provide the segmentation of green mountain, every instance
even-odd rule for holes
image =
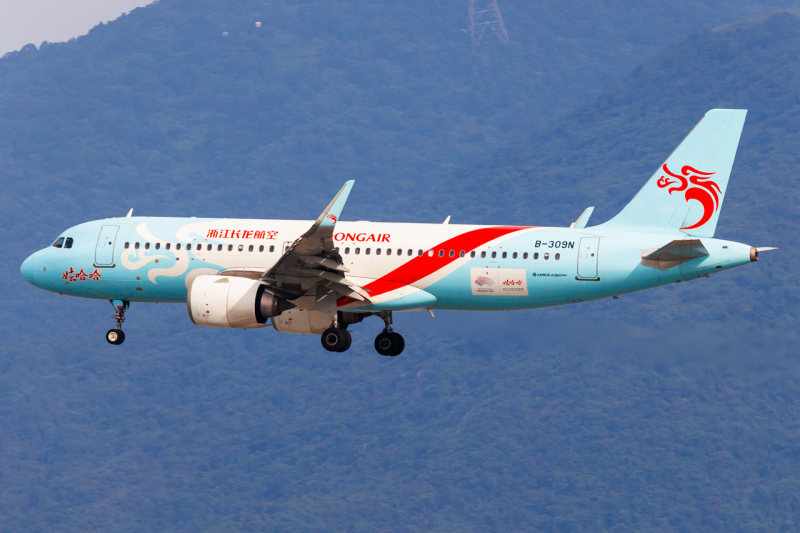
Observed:
[[[797,13],[785,12],[697,34],[670,46],[635,69],[621,84],[606,91],[600,98],[554,123],[548,130],[503,148],[487,165],[459,170],[431,196],[449,199],[440,209],[454,213],[455,220],[479,216],[489,222],[568,226],[586,206],[597,206],[590,225],[602,223],[620,211],[708,109],[719,107],[749,109],[716,236],[758,246],[778,246],[782,250],[764,255],[763,262],[732,272],[730,276],[674,287],[659,296],[634,296],[651,319],[675,321],[687,316],[702,322],[710,320],[723,324],[748,324],[754,336],[797,329],[800,297],[793,269],[800,259],[796,227],[800,219],[800,195],[795,176],[800,165],[800,118],[796,112],[800,97],[800,26]],[[601,302],[600,307],[622,320],[631,308]],[[567,313],[581,313],[575,305]]]
[[[141,213],[232,216],[311,217],[345,179],[358,178],[357,217],[402,216],[406,221],[434,215],[415,211],[417,199],[454,168],[490,156],[499,146],[530,134],[621,79],[631,68],[664,45],[695,31],[775,8],[775,2],[721,0],[599,3],[500,1],[511,41],[503,45],[490,33],[474,55],[467,32],[467,0],[386,2],[344,1],[269,2],[249,0],[240,2],[165,0],[93,29],[87,36],[64,44],[50,44],[6,55],[0,62],[0,163],[13,183],[7,191],[24,204],[46,202],[60,212],[70,212],[69,223],[112,215],[133,206]],[[80,190],[85,202],[54,203],[49,187],[54,183]],[[56,220],[47,228],[46,239],[60,230],[66,220]]]
[[[712,31],[702,28],[764,11],[762,3],[500,3],[512,40],[504,45],[491,41],[474,56],[463,29],[463,2],[327,3],[182,2],[163,0],[67,44],[30,49],[0,59],[0,165],[3,189],[0,229],[4,255],[0,273],[0,531],[754,531],[796,531],[800,481],[797,419],[800,414],[796,264],[797,83],[800,18],[787,12]],[[585,205],[597,205],[596,223],[618,211],[708,107],[747,107],[750,111],[717,235],[782,249],[739,271],[616,300],[538,312],[396,316],[408,346],[400,358],[379,358],[370,345],[380,323],[372,318],[354,327],[354,348],[343,357],[321,352],[318,339],[280,335],[269,331],[210,331],[189,325],[183,306],[134,305],[126,323],[127,343],[112,351],[101,337],[111,322],[109,304],[63,298],[29,288],[16,271],[23,258],[71,223],[124,213],[131,205],[141,214],[313,217],[347,176],[359,179],[345,216],[427,221],[453,214],[455,222],[570,223]]]

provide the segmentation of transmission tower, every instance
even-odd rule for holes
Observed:
[[[491,29],[502,42],[507,42],[509,38],[501,15],[496,0],[469,0],[469,30],[471,35],[473,51],[481,44],[485,32],[487,28]]]

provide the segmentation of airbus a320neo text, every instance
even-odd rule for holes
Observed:
[[[757,261],[760,248],[713,238],[747,111],[718,109],[709,111],[621,212],[608,222],[589,228],[590,207],[568,228],[527,226],[483,226],[444,224],[350,222],[339,220],[354,181],[347,182],[315,221],[132,217],[128,216],[84,223],[64,231],[53,244],[27,258],[20,270],[26,281],[37,287],[65,295],[111,301],[117,326],[106,333],[107,342],[117,345],[125,341],[122,325],[131,302],[170,302],[186,304],[190,319],[198,326],[224,328],[273,328],[278,332],[320,336],[324,349],[343,353],[352,345],[348,327],[374,315],[381,318],[384,326],[373,343],[380,354],[393,357],[404,351],[404,338],[392,329],[392,316],[395,311],[473,310],[478,311],[520,310],[579,303],[689,280]]]

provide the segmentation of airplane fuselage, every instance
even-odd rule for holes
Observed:
[[[373,302],[339,300],[340,308],[355,311],[434,309],[473,310],[509,310],[539,308],[588,301],[684,281],[751,262],[750,246],[712,238],[701,239],[709,254],[664,271],[642,265],[642,250],[654,249],[686,236],[676,232],[660,234],[605,230],[598,228],[571,228],[363,222],[336,223],[334,242],[348,272],[347,277],[365,288]],[[197,275],[220,274],[258,278],[276,263],[286,248],[307,230],[312,221],[133,217],[93,221],[73,227],[62,234],[63,239],[72,239],[70,248],[48,247],[31,256],[22,268],[24,277],[39,288],[66,295],[95,299],[186,303],[188,286]]]

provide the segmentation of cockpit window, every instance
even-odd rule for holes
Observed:
[[[58,248],[62,248],[64,242],[64,238],[63,237],[59,237],[53,244],[52,246]]]
[[[68,238],[67,237],[64,244],[64,248],[67,249],[72,248],[73,242],[73,238]]]

